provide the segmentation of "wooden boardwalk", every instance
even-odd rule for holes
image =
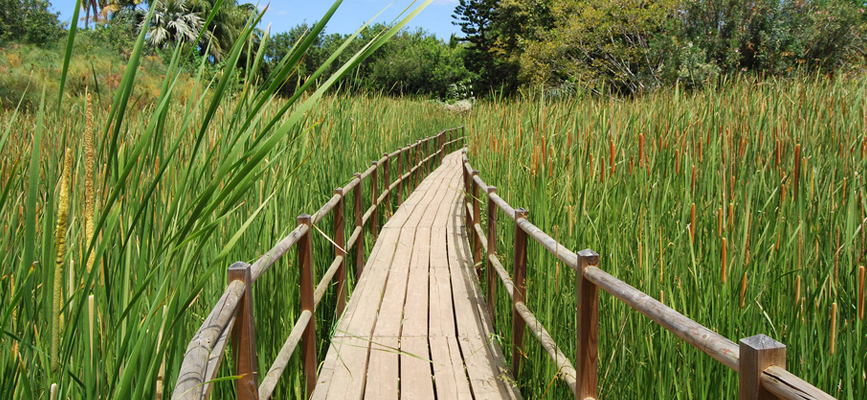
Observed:
[[[517,399],[521,396],[505,366],[503,354],[493,336],[493,330],[475,271],[463,221],[463,190],[460,152],[446,155],[442,165],[426,178],[401,206],[382,229],[344,313],[336,328],[312,397],[316,399]]]

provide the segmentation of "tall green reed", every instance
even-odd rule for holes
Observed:
[[[806,78],[787,81],[735,80],[724,91],[688,92],[668,89],[635,100],[599,99],[547,101],[536,95],[477,105],[466,119],[471,162],[511,205],[529,208],[531,221],[574,250],[590,247],[601,254],[601,268],[734,341],[763,332],[788,345],[788,369],[840,399],[859,399],[867,396],[867,340],[863,320],[856,319],[858,268],[865,260],[865,138],[867,83],[863,78]],[[737,375],[604,293],[600,305],[600,385],[603,398],[733,398],[737,392]],[[538,246],[530,246],[528,269],[528,303],[568,355],[575,352],[575,274]],[[556,373],[539,345],[528,339],[530,360],[518,378],[526,397],[568,398],[568,389],[561,383],[544,392]],[[498,251],[509,261],[513,226],[500,224]],[[503,342],[509,343],[509,313],[501,313],[497,323]],[[603,182],[599,174],[603,157],[609,170]],[[832,336],[836,335],[836,351],[832,353]],[[501,310],[508,298],[501,295]],[[836,302],[836,328],[832,322]]]

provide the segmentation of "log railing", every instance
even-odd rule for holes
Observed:
[[[529,211],[522,209],[514,209],[496,193],[496,187],[487,185],[472,168],[464,150],[462,169],[466,195],[466,224],[473,248],[475,266],[485,265],[488,311],[493,321],[496,314],[496,293],[498,277],[512,300],[512,357],[513,371],[517,376],[525,327],[529,328],[561,372],[561,377],[579,400],[597,399],[598,319],[598,291],[602,289],[739,374],[739,399],[785,399],[789,400],[830,399],[834,398],[787,371],[784,345],[764,335],[759,335],[741,339],[739,345],[705,327],[600,269],[598,254],[588,249],[576,253],[565,247],[529,221]],[[577,272],[576,292],[577,346],[575,365],[571,362],[525,303],[526,294],[527,238],[532,238],[554,256]],[[511,277],[496,254],[496,227],[498,209],[515,223],[513,273]],[[487,205],[487,236],[481,225],[479,192],[482,192]],[[482,261],[482,249],[486,257]]]
[[[380,218],[389,218],[383,210],[390,210],[391,193],[397,188],[396,201],[400,205],[404,194],[409,192],[408,184],[418,185],[420,175],[426,175],[434,169],[431,160],[442,161],[445,154],[458,148],[458,143],[463,140],[463,126],[445,130],[383,156],[362,173],[357,173],[345,187],[335,189],[333,197],[313,215],[302,214],[298,218],[298,226],[252,265],[237,261],[228,268],[228,283],[224,292],[187,346],[172,398],[176,400],[199,400],[208,398],[230,339],[233,347],[237,400],[269,399],[297,347],[301,344],[303,368],[308,396],[312,393],[317,381],[317,368],[315,312],[324,294],[336,278],[336,314],[341,315],[346,305],[346,279],[345,256],[355,246],[356,275],[361,276],[364,263],[363,233],[367,224],[374,237],[378,234]],[[297,248],[300,283],[301,311],[289,335],[268,372],[261,379],[257,369],[257,362],[252,294],[253,284],[293,247]],[[311,228],[334,211],[334,259],[314,289]],[[352,191],[355,208],[354,229],[347,241],[344,236],[345,220],[344,214],[345,196]],[[362,210],[362,182],[370,180],[371,206],[366,210]],[[396,180],[390,181],[389,162],[397,157]],[[378,177],[381,168],[382,183]]]

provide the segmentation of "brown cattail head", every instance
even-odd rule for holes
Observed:
[[[742,280],[741,284],[740,299],[740,308],[743,308],[745,304],[745,295],[747,284],[747,273],[745,270]]]
[[[694,241],[695,231],[695,203],[691,203],[691,210],[690,215],[691,213],[690,231],[689,229],[691,243],[695,242]]]
[[[799,274],[796,279],[795,292],[795,306],[798,306],[799,302],[801,299],[800,292],[801,294],[801,277]]]
[[[643,255],[643,249],[642,242],[639,241],[638,244],[638,266],[640,271],[642,268],[642,264],[643,258],[642,253]]]
[[[644,166],[644,150],[645,138],[643,134],[639,134],[639,166],[642,167]]]
[[[611,165],[611,177],[613,177],[615,173],[616,167],[616,163],[614,162],[615,158],[615,146],[614,141],[612,138],[610,141],[610,158],[609,158]]]
[[[721,206],[719,209],[718,207],[718,237],[722,237],[723,227],[723,210]]]
[[[632,175],[634,166],[634,156],[630,156],[629,169],[629,174]]]
[[[727,279],[727,242],[726,238],[722,238],[722,243],[721,264],[722,262],[721,271],[721,279],[722,283],[726,283]]]
[[[830,354],[834,356],[836,344],[836,338],[837,316],[837,304],[838,303],[834,302],[831,307],[831,319],[830,342]]]
[[[859,266],[858,296],[857,300],[858,318],[863,320],[865,315],[865,266]]]
[[[605,167],[605,159],[604,157],[600,157],[600,182],[604,183],[605,179],[606,172]]]

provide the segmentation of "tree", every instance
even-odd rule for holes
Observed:
[[[246,25],[255,14],[257,10],[256,5],[249,3],[238,4],[234,1],[226,1],[216,12],[211,22],[206,28],[210,36],[200,44],[201,55],[205,55],[206,50],[216,63],[222,61],[238,38]],[[194,0],[190,7],[205,19],[211,14],[218,0]]]
[[[163,48],[166,44],[181,42],[192,42],[196,40],[204,22],[198,13],[191,11],[185,0],[157,0],[151,5],[154,9],[150,24],[147,28],[147,40],[150,45],[159,48]]]
[[[540,39],[530,42],[521,60],[522,76],[527,80],[552,86],[557,86],[564,82],[570,82],[595,89],[605,87],[619,94],[633,94],[660,86],[662,82],[661,72],[670,56],[664,51],[669,29],[669,21],[673,20],[677,4],[676,0],[649,1],[645,0],[583,0],[579,1],[555,0],[552,9],[556,22],[554,28],[543,33]]]
[[[59,13],[49,12],[50,2],[42,0],[0,0],[0,43],[11,41],[20,41],[43,46],[52,43],[58,39],[62,33],[62,27],[58,19]]]

